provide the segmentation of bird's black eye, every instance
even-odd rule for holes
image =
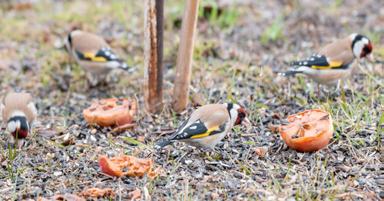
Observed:
[[[365,46],[363,50],[364,52],[368,54],[369,53],[371,52],[370,48],[366,46]]]
[[[361,57],[364,57],[371,53],[372,50],[371,47],[366,45],[367,46],[363,46],[365,47],[363,48],[361,53]]]

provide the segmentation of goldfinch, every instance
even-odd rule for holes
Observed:
[[[318,54],[314,54],[305,60],[295,61],[291,63],[292,68],[288,71],[282,74],[288,76],[299,74],[304,74],[315,81],[320,84],[331,85],[338,83],[339,80],[349,75],[352,69],[352,65],[355,59],[355,58],[360,59],[367,57],[371,57],[372,48],[373,48],[371,41],[365,36],[358,34],[354,33],[347,37],[327,45],[320,50]]]
[[[182,141],[194,146],[202,148],[214,149],[215,145],[223,139],[233,126],[241,124],[243,121],[249,123],[249,121],[246,117],[246,112],[244,108],[237,104],[229,103],[225,103],[223,104],[211,104],[205,105],[201,107],[194,111],[188,119],[182,123],[175,133],[170,137],[162,139],[157,142],[155,146],[156,149],[160,149],[176,141]]]
[[[100,81],[104,80],[110,71],[117,68],[125,70],[129,69],[128,65],[114,53],[104,39],[97,35],[83,31],[79,30],[75,30],[69,33],[65,41],[65,45],[68,51],[73,58],[77,61],[79,65],[83,67],[86,72],[87,77],[91,86],[96,86]]]
[[[2,114],[3,122],[6,126],[6,131],[9,132],[18,143],[18,147],[22,146],[25,139],[31,131],[31,127],[37,115],[37,110],[30,94],[28,93],[21,93],[11,92],[5,96],[4,100],[0,107]]]

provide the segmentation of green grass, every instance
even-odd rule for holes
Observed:
[[[17,174],[18,170],[14,168],[14,162],[18,154],[17,152],[17,148],[15,146],[14,148],[9,145],[8,147],[7,164],[6,168],[8,173],[8,178],[10,178],[14,183],[17,178]]]
[[[201,19],[206,17],[211,25],[216,26],[223,30],[234,26],[237,21],[238,17],[239,17],[238,8],[232,7],[233,6],[219,7],[219,6],[217,2],[213,0],[205,0],[207,1],[202,1],[200,6],[198,15]],[[204,13],[204,7],[210,7],[211,9],[209,13]],[[219,12],[220,9],[220,14]]]
[[[272,42],[272,43],[283,39],[284,37],[283,30],[284,32],[284,16],[282,14],[275,18],[275,19],[269,27],[267,27],[261,36],[260,40],[261,44],[265,45],[265,46]]]

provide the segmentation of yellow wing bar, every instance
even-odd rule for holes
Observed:
[[[312,68],[317,69],[327,69],[334,68],[338,68],[342,66],[342,62],[340,61],[330,61],[328,66],[318,66],[314,65],[310,67]]]
[[[209,129],[204,133],[195,135],[190,138],[195,139],[206,137],[209,136],[212,132],[219,129],[219,126],[214,126],[216,127],[213,127]]]
[[[96,55],[92,53],[84,53],[84,57],[91,60],[91,61],[100,62],[106,62],[107,60],[106,58],[98,56],[94,56]]]

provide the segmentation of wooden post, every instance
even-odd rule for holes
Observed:
[[[180,112],[184,110],[188,103],[189,89],[191,77],[191,71],[192,61],[194,42],[194,37],[196,28],[198,11],[199,0],[187,0],[187,2],[183,17],[181,33],[180,42],[177,59],[176,74],[174,86],[173,97],[173,108],[176,112]]]
[[[162,67],[163,53],[163,16],[164,18],[163,10],[164,0],[145,0],[145,20],[144,25],[145,29],[144,34],[144,85],[145,107],[148,112],[153,113],[158,113],[162,111],[163,107],[163,93],[162,89],[163,81],[163,71]]]

